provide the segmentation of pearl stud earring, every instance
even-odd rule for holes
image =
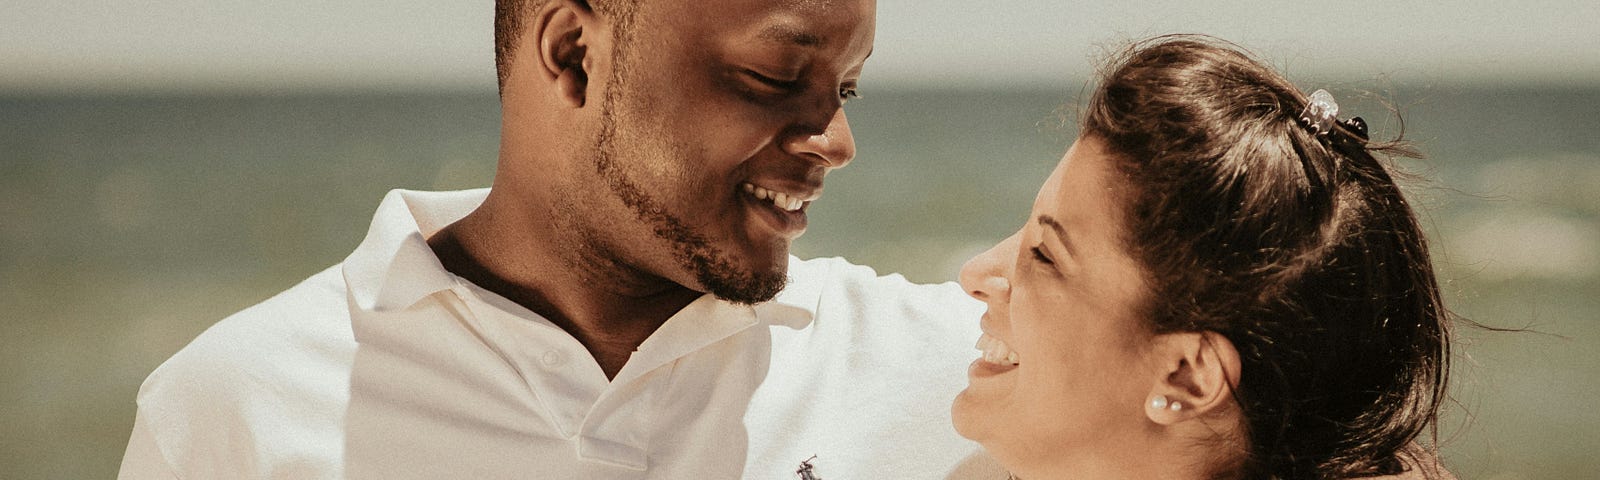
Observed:
[[[1164,409],[1168,409],[1174,412],[1182,411],[1183,407],[1181,402],[1174,400],[1169,400],[1165,395],[1156,395],[1150,402],[1150,407],[1159,410]]]

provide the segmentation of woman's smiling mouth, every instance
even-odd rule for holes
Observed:
[[[999,367],[1013,367],[1020,364],[1018,355],[1005,342],[984,332],[978,340],[975,347],[983,353],[981,360]]]

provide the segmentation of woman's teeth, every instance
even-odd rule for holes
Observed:
[[[1006,343],[985,333],[980,336],[975,347],[982,352],[982,356],[983,360],[989,363],[1006,366],[1014,366],[1019,365],[1018,356]]]
[[[801,208],[806,202],[797,197],[792,197],[784,193],[772,191],[749,183],[744,183],[743,186],[744,191],[759,199],[771,201],[778,208],[787,211],[795,211]]]

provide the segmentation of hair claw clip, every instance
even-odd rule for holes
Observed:
[[[1316,136],[1323,136],[1329,133],[1336,122],[1339,108],[1332,95],[1324,89],[1318,89],[1309,96],[1307,105],[1300,115],[1300,122]]]
[[[1367,123],[1360,117],[1354,117],[1339,122],[1344,128],[1364,141],[1369,140],[1369,132]]]

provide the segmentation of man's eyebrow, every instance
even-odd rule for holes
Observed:
[[[791,43],[796,45],[809,47],[820,45],[823,39],[815,35],[786,24],[775,24],[767,27],[761,31],[758,37],[765,40],[784,43]]]
[[[1059,239],[1067,250],[1069,255],[1075,255],[1075,250],[1063,226],[1055,219],[1048,215],[1041,215],[1037,217],[1037,223],[1050,228],[1054,231]]]

